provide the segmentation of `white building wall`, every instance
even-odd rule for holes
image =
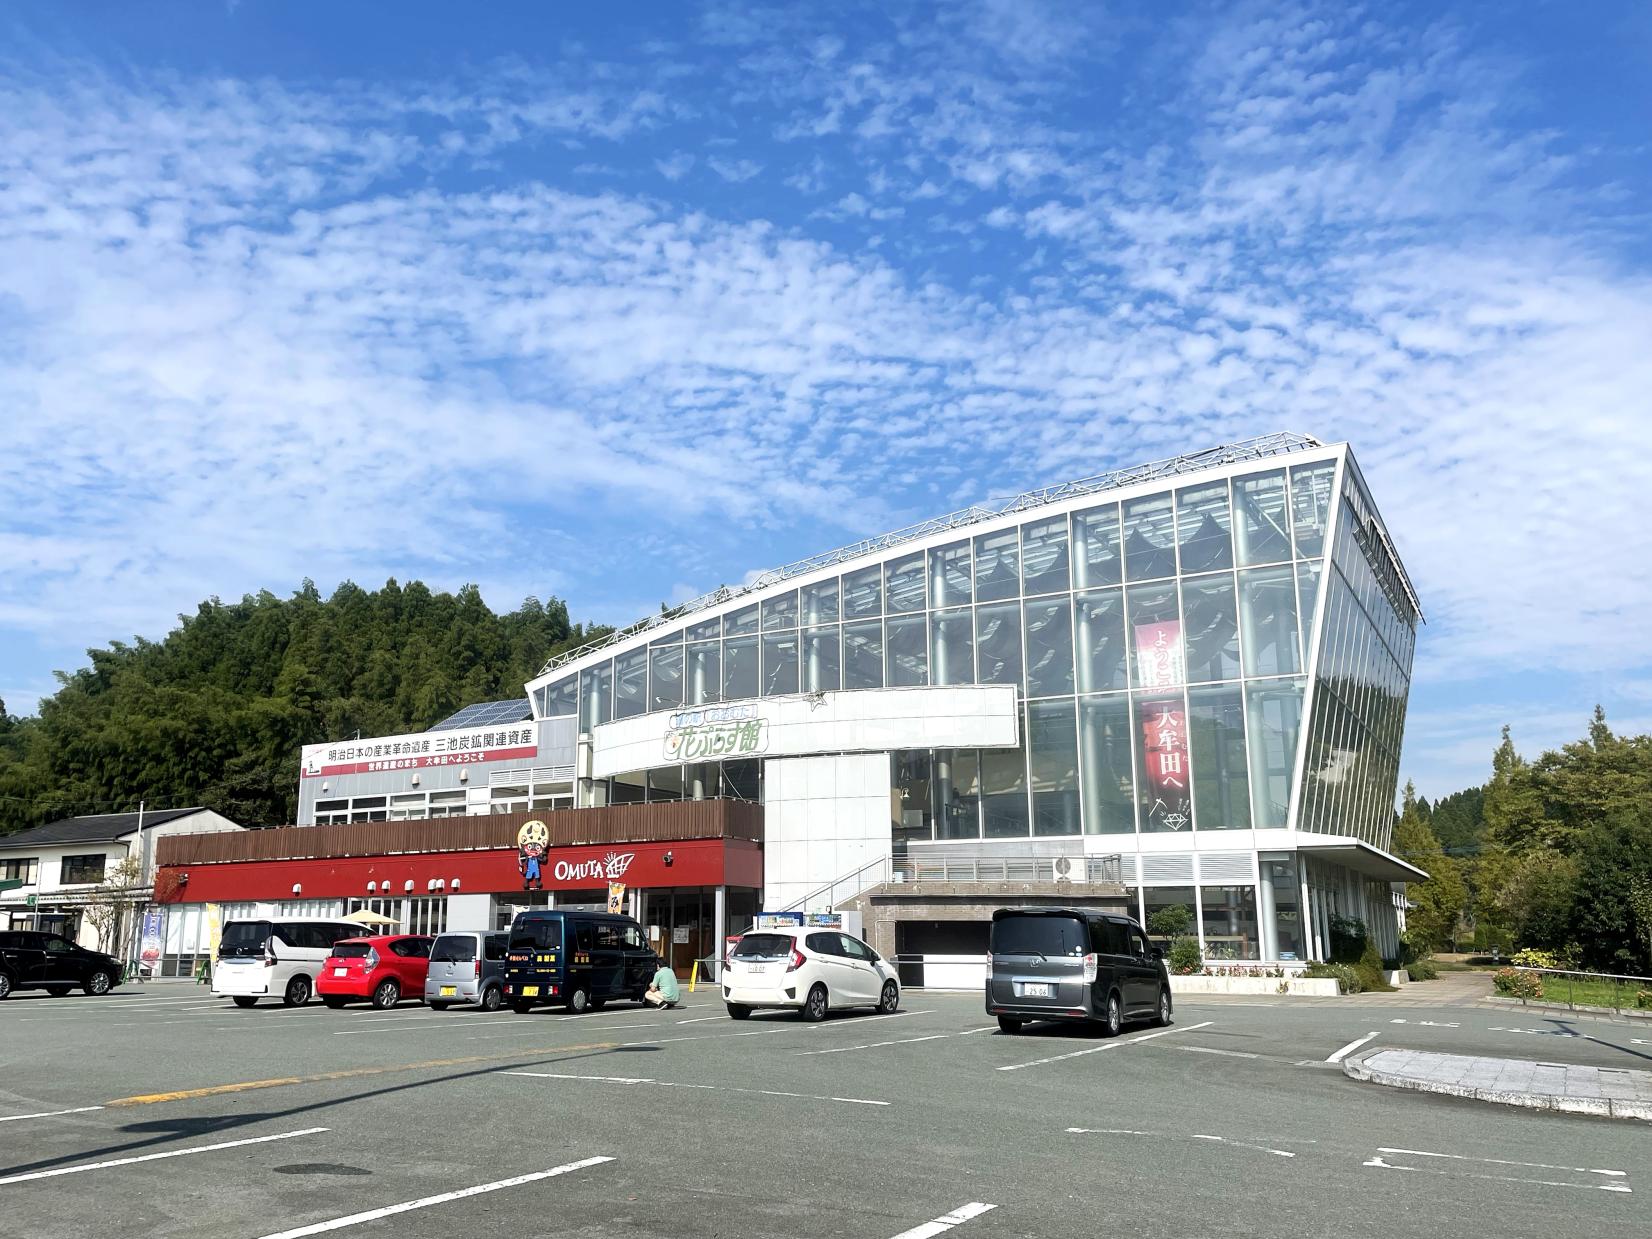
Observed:
[[[890,756],[886,753],[854,753],[769,759],[765,766],[765,910],[780,910],[854,870],[890,854],[892,833]]]

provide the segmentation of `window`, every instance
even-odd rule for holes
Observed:
[[[843,624],[843,685],[845,689],[870,689],[883,687],[883,664],[882,621],[873,620]]]
[[[483,945],[484,959],[488,961],[501,961],[505,959],[507,951],[507,935],[499,933],[485,934]]]
[[[1191,682],[1208,682],[1238,678],[1240,669],[1240,644],[1233,574],[1222,572],[1211,576],[1183,579],[1182,595],[1185,618],[1187,677]]]
[[[1144,889],[1143,896],[1146,914],[1146,927],[1151,939],[1167,943],[1169,939],[1181,936],[1197,936],[1196,899],[1194,887],[1159,887]]]
[[[1088,928],[1085,922],[1074,916],[1028,915],[1005,916],[992,922],[990,949],[994,955],[1042,955],[1050,958],[1059,957],[1080,958],[1090,950]]]
[[[722,622],[720,617],[715,617],[686,626],[684,639],[688,642],[715,640],[721,636]]]
[[[1317,563],[1301,562],[1296,565],[1298,586],[1299,616],[1299,626],[1303,649],[1303,666],[1306,667],[1311,651],[1313,629],[1317,608],[1320,567]]]
[[[896,817],[893,828],[895,841],[900,845],[916,840],[929,840],[934,836],[931,813],[932,761],[928,751],[902,751],[892,755],[891,783]]]
[[[652,803],[678,802],[684,799],[684,779],[682,766],[675,765],[652,768],[647,773],[647,802]]]
[[[794,942],[792,936],[776,933],[747,933],[741,937],[731,953],[731,957],[746,960],[775,960],[787,958],[793,950]]]
[[[1128,687],[1128,676],[1123,595],[1120,589],[1109,589],[1076,595],[1074,599],[1075,621],[1075,659],[1078,691],[1085,693],[1109,691]]]
[[[925,555],[920,553],[890,561],[885,566],[885,594],[888,613],[893,614],[901,612],[921,611],[925,609]]]
[[[826,580],[801,587],[800,594],[801,602],[800,606],[803,623],[810,625],[830,623],[839,620],[839,581],[835,576]]]
[[[874,959],[872,951],[861,941],[849,935],[838,935],[841,954],[853,959],[869,963]]]
[[[834,957],[842,956],[844,952],[839,941],[839,934],[821,932],[807,935],[804,942],[807,949],[816,953]]]
[[[1039,836],[1077,835],[1081,833],[1074,702],[1068,699],[1032,702],[1028,705],[1027,742],[1032,794],[1032,834]]]
[[[1135,813],[1129,702],[1124,693],[1112,696],[1080,698],[1078,703],[1080,728],[1079,745],[1083,771],[1083,796],[1085,832],[1103,834],[1135,832]]]
[[[1116,956],[1127,956],[1131,955],[1129,930],[1123,923],[1103,918],[1091,922],[1093,930],[1092,941],[1100,953]]]
[[[1292,507],[1296,554],[1300,558],[1316,558],[1323,554],[1331,491],[1335,472],[1335,462],[1322,463],[1292,468],[1291,475]]]
[[[985,835],[989,838],[1026,837],[1029,833],[1025,754],[1017,750],[982,750],[981,755],[982,800]]]
[[[649,709],[653,711],[678,708],[684,704],[684,647],[679,644],[652,647],[649,653]]]
[[[1127,580],[1138,581],[1174,576],[1176,570],[1174,521],[1171,495],[1167,492],[1127,502],[1123,505],[1123,543]]]
[[[972,750],[943,750],[935,751],[933,798],[936,837],[943,839],[976,839],[980,837],[980,795],[978,754]]]
[[[1132,682],[1135,687],[1160,689],[1180,686],[1185,680],[1182,628],[1175,582],[1129,587],[1127,592],[1128,616],[1132,637]]]
[[[726,639],[723,644],[723,700],[735,700],[758,696],[760,678],[759,674],[757,637],[753,635]]]
[[[100,883],[104,880],[107,858],[105,853],[68,856],[62,857],[60,881],[65,885],[74,884]]]
[[[1007,530],[977,536],[974,540],[975,562],[975,589],[977,601],[992,601],[1017,597],[1019,590],[1019,530],[1013,527]]]
[[[842,610],[845,618],[880,615],[882,611],[882,568],[877,564],[845,575],[842,579]]]
[[[1301,670],[1297,615],[1297,596],[1294,576],[1290,564],[1242,571],[1239,575],[1239,603],[1244,654],[1244,668],[1246,676],[1267,676],[1293,674]]]
[[[476,957],[476,940],[468,935],[450,935],[441,937],[434,945],[431,955],[432,962],[458,963],[472,962]]]
[[[608,661],[597,666],[584,669],[580,674],[580,729],[587,731],[610,720],[613,671],[612,662]]]
[[[1075,587],[1082,588],[1119,584],[1122,580],[1119,508],[1116,503],[1074,514],[1072,520],[1072,553]]]
[[[407,938],[390,944],[390,950],[401,957],[408,958],[420,958],[429,959],[432,942],[427,938]]]
[[[1034,595],[1070,591],[1068,517],[1062,516],[1022,527],[1021,562],[1024,595]]]
[[[589,921],[580,921],[575,924],[575,949],[579,951],[588,951],[592,949],[592,929]]]
[[[1145,936],[1140,929],[1130,928],[1129,933],[1131,950],[1134,955],[1144,958],[1150,954],[1150,946]]]
[[[1237,561],[1241,566],[1281,561],[1291,558],[1291,543],[1286,506],[1285,471],[1281,469],[1236,478],[1233,483],[1234,533],[1237,546]]]
[[[721,656],[719,643],[714,641],[686,646],[687,670],[687,698],[685,704],[696,705],[715,703],[721,699]]]
[[[797,627],[799,607],[799,595],[795,589],[765,600],[761,604],[761,624],[764,631],[793,628]]]
[[[795,631],[765,633],[762,640],[762,695],[766,697],[797,692],[799,683],[798,637]]]
[[[1295,860],[1290,858],[1261,862],[1262,880],[1271,885],[1274,905],[1277,959],[1283,961],[1304,959],[1304,941],[1300,911],[1300,889],[1297,881]]]
[[[1210,485],[1177,491],[1177,536],[1182,574],[1191,574],[1232,567],[1231,515],[1226,480]]]
[[[805,630],[803,636],[802,659],[802,688],[810,692],[835,691],[841,687],[840,635],[836,625],[826,628]]]
[[[1035,697],[1069,695],[1074,691],[1072,612],[1070,598],[1061,597],[1024,603],[1027,695]]]
[[[1243,705],[1240,685],[1228,685],[1190,688],[1189,695],[1189,730],[1197,821],[1199,830],[1244,829],[1251,825]]]
[[[542,712],[545,717],[560,717],[573,715],[576,709],[578,684],[577,677],[571,676],[551,684],[544,691]]]
[[[1203,886],[1200,890],[1204,952],[1207,959],[1222,960],[1255,960],[1259,958],[1255,887],[1247,886]]]
[[[1010,602],[976,607],[976,646],[978,682],[984,684],[1020,684],[1022,680],[1021,616],[1019,603]]]
[[[935,612],[930,615],[930,670],[932,683],[939,685],[973,684],[974,680],[973,619],[970,609],[961,608],[951,611]]]
[[[595,948],[612,950],[621,948],[623,941],[620,925],[610,921],[598,921],[592,926]]]
[[[925,616],[919,615],[892,617],[886,621],[886,682],[888,686],[922,686],[928,683],[927,644],[927,630]]]
[[[617,656],[615,660],[615,693],[614,718],[632,717],[647,712],[647,689],[648,649],[644,647]]]
[[[972,581],[971,548],[968,540],[933,549],[929,551],[931,605],[936,608],[968,605],[973,598]]]
[[[732,636],[754,633],[758,630],[758,605],[754,603],[725,613],[723,617],[723,634],[725,638]]]
[[[1257,829],[1281,828],[1286,825],[1305,681],[1299,678],[1294,680],[1264,681],[1247,686],[1249,765],[1254,824]]]
[[[67,954],[72,953],[73,947],[65,938],[55,935],[43,935],[44,939],[43,946],[45,951],[49,954]]]
[[[37,882],[39,858],[20,858],[0,861],[0,881],[19,881],[26,885],[32,885]]]

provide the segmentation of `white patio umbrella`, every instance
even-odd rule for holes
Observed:
[[[399,925],[399,921],[368,908],[362,908],[343,917],[344,921],[365,926],[394,926]]]

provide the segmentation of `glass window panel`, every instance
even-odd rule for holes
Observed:
[[[687,645],[687,704],[696,705],[714,703],[720,699],[721,689],[721,667],[720,646],[718,642],[713,641]]]
[[[930,583],[930,605],[937,608],[969,604],[972,600],[971,544],[967,540],[945,546],[933,548],[929,551]]]
[[[1306,669],[1312,652],[1312,634],[1317,605],[1320,564],[1311,562],[1301,562],[1296,565],[1299,609],[1299,626],[1303,649],[1302,666]]]
[[[1275,937],[1277,945],[1277,958],[1281,961],[1303,960],[1307,956],[1300,911],[1300,890],[1294,857],[1276,860],[1262,860],[1261,865],[1262,881],[1271,885],[1275,922]]]
[[[1256,960],[1260,958],[1257,925],[1255,886],[1201,886],[1199,890],[1205,957],[1212,960]]]
[[[1189,691],[1189,727],[1194,780],[1194,799],[1198,830],[1249,829],[1251,821],[1246,755],[1244,712],[1241,687],[1236,683],[1231,685],[1192,687]]]
[[[1163,688],[1176,687],[1185,682],[1183,638],[1176,586],[1173,581],[1160,584],[1128,587],[1127,592],[1131,645],[1132,683],[1137,687]]]
[[[1117,584],[1122,580],[1121,548],[1118,505],[1114,503],[1074,514],[1072,520],[1073,558],[1076,587],[1085,588]]]
[[[1086,833],[1133,833],[1135,829],[1135,808],[1129,699],[1123,694],[1101,697],[1081,697],[1078,703],[1080,726],[1080,751],[1082,760],[1084,825]]]
[[[1010,602],[976,607],[976,652],[979,684],[1023,684],[1020,609],[1019,603]]]
[[[1336,462],[1323,462],[1318,464],[1294,467],[1291,472],[1292,510],[1297,554],[1298,558],[1318,558],[1323,552]]]
[[[1234,576],[1225,572],[1208,577],[1183,579],[1182,592],[1186,630],[1185,638],[1188,680],[1195,682],[1205,682],[1238,678],[1240,671],[1240,650]]]
[[[1034,595],[1070,591],[1068,517],[1064,516],[1022,526],[1021,561],[1024,595]]]
[[[578,677],[571,676],[550,685],[545,693],[543,714],[547,717],[560,717],[574,714],[577,706],[578,692]]]
[[[1171,938],[1179,936],[1196,937],[1198,928],[1196,895],[1193,887],[1150,887],[1142,890],[1146,919],[1145,925],[1152,941],[1166,950]]]
[[[981,837],[979,757],[974,750],[937,750],[934,761],[936,833],[939,839],[973,839]]]
[[[684,788],[683,767],[678,765],[653,768],[647,775],[648,787],[647,798],[649,802],[669,802],[684,800]]]
[[[798,692],[799,683],[799,658],[798,635],[794,632],[764,634],[762,641],[762,695],[766,697]]]
[[[846,575],[842,578],[842,609],[845,617],[874,616],[882,614],[882,565],[874,565]]]
[[[1025,643],[1027,670],[1027,694],[1034,697],[1069,695],[1074,691],[1072,608],[1069,597],[1062,597],[1024,603]]]
[[[886,622],[886,682],[888,686],[921,686],[928,683],[927,641],[927,622],[922,614],[889,618]]]
[[[845,689],[866,689],[883,687],[884,660],[881,621],[873,620],[844,624],[843,629],[843,683]]]
[[[1027,728],[1034,836],[1076,835],[1082,832],[1077,765],[1077,741],[1073,700],[1029,702]]]
[[[1254,683],[1247,686],[1248,740],[1253,822],[1257,829],[1282,828],[1286,826],[1305,680],[1297,679]]]
[[[587,668],[580,673],[580,691],[581,729],[587,731],[598,725],[608,722],[611,718],[613,667],[611,659],[592,668]]]
[[[1275,562],[1291,558],[1291,546],[1286,509],[1285,471],[1281,469],[1236,478],[1233,483],[1234,529],[1239,565],[1245,565]]]
[[[931,795],[932,775],[930,754],[926,751],[892,753],[892,787],[897,814],[893,826],[893,838],[899,848],[912,841],[927,841],[933,839],[933,820],[931,812]]]
[[[799,608],[799,596],[797,590],[792,590],[761,601],[761,624],[764,631],[795,628],[798,622]]]
[[[925,609],[925,555],[921,552],[890,561],[885,566],[885,593],[888,613],[920,611]]]
[[[1029,833],[1029,816],[1026,786],[1026,758],[1023,751],[1018,748],[1006,750],[982,750],[980,755],[984,833],[987,838],[1027,837]]]
[[[723,633],[725,637],[757,632],[758,626],[758,605],[754,603],[725,613],[723,617]]]
[[[804,625],[832,623],[839,619],[839,580],[833,577],[800,588],[800,607]]]
[[[939,685],[974,684],[973,617],[970,608],[960,608],[956,610],[935,612],[930,615],[931,638],[930,670],[932,683]]]
[[[1127,502],[1123,506],[1123,540],[1127,580],[1136,581],[1173,576],[1176,570],[1174,520],[1171,494],[1167,492]]]
[[[672,709],[680,707],[684,699],[684,648],[680,645],[653,647],[650,652],[650,669],[649,678],[651,710]]]
[[[1186,709],[1180,693],[1173,696],[1138,697],[1133,701],[1137,758],[1136,784],[1141,830],[1145,833],[1186,831],[1192,825],[1192,813]]]
[[[1128,667],[1123,592],[1116,588],[1075,595],[1075,659],[1079,692],[1086,693],[1122,689],[1128,687]]]
[[[1019,590],[1019,530],[1013,528],[977,536],[974,540],[975,562],[975,588],[977,601],[991,601],[1016,597]]]
[[[820,629],[808,629],[804,630],[802,685],[807,692],[837,691],[841,685],[840,640],[838,627],[834,626]]]
[[[759,667],[758,638],[754,635],[726,639],[723,644],[723,698],[729,700],[757,697],[759,689]]]
[[[1240,613],[1245,675],[1266,676],[1297,673],[1301,667],[1295,578],[1289,564],[1273,568],[1243,570],[1239,573]]]
[[[617,656],[615,660],[615,697],[614,718],[624,718],[645,713],[647,706],[647,679],[648,651],[645,647]]]
[[[1233,566],[1231,523],[1227,481],[1223,481],[1205,486],[1185,488],[1177,492],[1177,526],[1181,572],[1185,575],[1228,568]]]
[[[715,617],[689,625],[685,630],[686,640],[690,642],[716,639],[720,637],[722,629],[721,617]]]

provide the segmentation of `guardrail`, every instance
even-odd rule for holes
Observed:
[[[1622,1011],[1641,1011],[1652,1014],[1652,978],[1627,974],[1611,974],[1559,969],[1548,969],[1509,965],[1503,971],[1531,975],[1536,981],[1535,992],[1520,993],[1498,988],[1498,996],[1518,998],[1522,1003],[1537,1002],[1580,1008],[1594,1007]]]
[[[994,855],[907,857],[895,858],[892,863],[892,879],[899,882],[1030,881],[1063,881],[1077,883],[1116,883],[1122,881],[1121,856],[1115,854],[1088,856],[1024,856]]]

